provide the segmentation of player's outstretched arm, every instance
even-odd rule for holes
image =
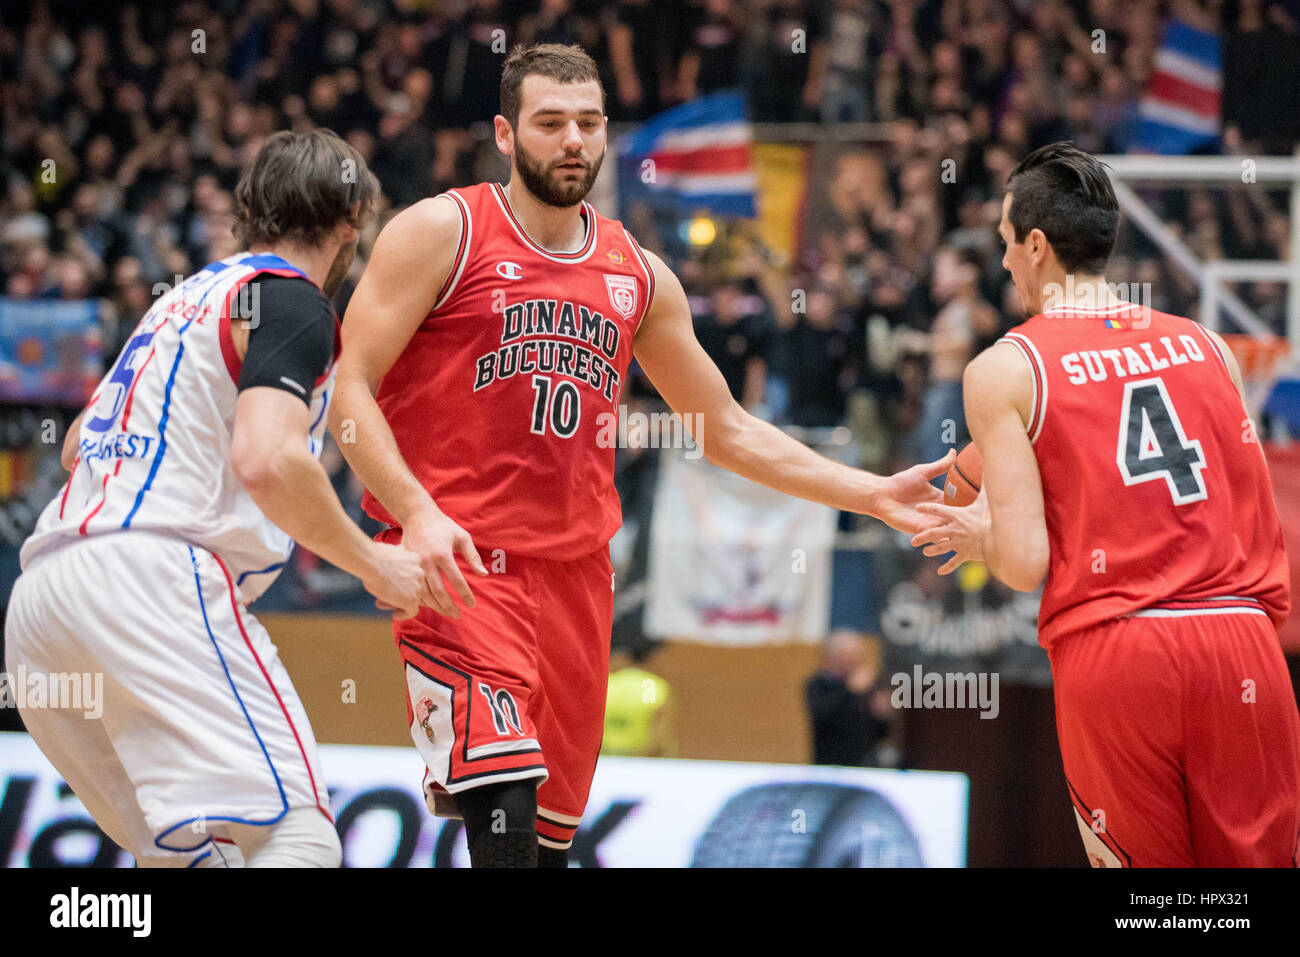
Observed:
[[[309,408],[297,396],[276,388],[254,387],[239,392],[231,449],[231,462],[236,475],[262,512],[297,542],[328,561],[360,578],[368,591],[399,617],[415,616],[424,592],[423,570],[416,555],[404,548],[372,542],[346,514],[320,462],[308,450],[306,439],[310,430]]]
[[[403,544],[418,553],[425,568],[432,608],[451,617],[461,616],[443,581],[444,577],[469,608],[474,606],[474,599],[454,557],[460,552],[479,574],[487,574],[468,534],[440,510],[407,465],[390,428],[374,397],[379,386],[432,308],[454,261],[460,233],[460,217],[451,198],[432,198],[421,201],[396,215],[381,231],[361,279],[350,300],[342,328],[342,351],[337,371],[335,395],[329,412],[329,427],[351,468],[374,497],[397,519],[403,531]]]
[[[946,575],[968,560],[984,560],[992,574],[1016,590],[1032,591],[1040,585],[1048,568],[1049,554],[1040,472],[1026,429],[1032,403],[1032,385],[1028,365],[1015,347],[1004,343],[990,347],[968,365],[962,381],[968,427],[983,460],[983,485],[975,504],[961,508],[929,504],[918,507],[934,524],[913,537],[912,545],[928,544],[923,551],[928,557],[956,552],[939,570]]]
[[[642,368],[671,408],[683,416],[706,457],[715,464],[774,489],[843,510],[873,515],[898,530],[917,531],[925,521],[916,509],[920,503],[942,501],[942,493],[929,482],[947,471],[953,453],[938,462],[917,466],[886,478],[826,459],[772,425],[746,412],[732,397],[723,376],[696,340],[686,296],[676,276],[655,254],[647,253],[657,281],[654,298],[637,332],[634,351]]]

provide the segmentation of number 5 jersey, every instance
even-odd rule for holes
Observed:
[[[1290,606],[1288,564],[1264,455],[1217,343],[1198,323],[1127,303],[1101,309],[1061,307],[1033,317],[999,340],[1014,345],[1028,361],[1035,388],[1029,430],[1042,480],[1051,558],[1039,614],[1040,641],[1047,649],[1061,634],[1125,615],[1177,617],[1219,613],[1267,614],[1276,626],[1286,618]]]
[[[37,555],[90,536],[137,530],[166,534],[220,555],[235,577],[242,601],[251,602],[273,582],[293,549],[293,540],[262,513],[234,474],[230,459],[241,363],[231,337],[231,322],[257,323],[261,305],[258,275],[307,277],[277,255],[244,253],[211,263],[163,295],[141,319],[113,367],[96,389],[82,419],[76,461],[65,487],[46,507],[19,555],[24,570]],[[311,388],[309,450],[319,456],[336,365],[333,361]],[[336,323],[334,359],[339,355]]]

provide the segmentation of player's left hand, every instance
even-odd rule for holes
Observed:
[[[929,526],[912,536],[911,543],[914,547],[924,545],[923,554],[931,558],[954,553],[937,571],[942,575],[949,574],[968,561],[982,561],[984,557],[983,548],[990,521],[986,493],[982,488],[974,503],[968,506],[956,507],[942,504],[926,503],[917,506],[918,511],[929,519]]]
[[[935,478],[946,474],[955,458],[956,450],[951,450],[941,459],[930,463],[916,465],[883,479],[883,483],[878,492],[879,500],[870,513],[896,530],[911,533],[915,533],[934,523],[917,509],[923,504],[938,504],[943,502],[943,492],[931,483]]]

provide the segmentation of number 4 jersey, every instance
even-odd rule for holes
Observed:
[[[488,548],[557,560],[575,559],[604,546],[621,524],[621,513],[613,476],[620,394],[632,355],[634,334],[652,298],[654,278],[643,252],[618,221],[603,217],[584,201],[585,240],[574,253],[557,253],[540,247],[523,231],[500,184],[487,183],[442,193],[460,212],[461,226],[457,257],[432,309],[380,385],[376,396],[406,463],[443,512],[470,534],[489,566]],[[397,520],[367,491],[362,505],[371,516],[395,526]]]
[[[1039,615],[1040,642],[1047,648],[1061,634],[1121,616],[1188,616],[1220,613],[1267,614],[1276,626],[1286,618],[1290,605],[1288,564],[1264,455],[1217,343],[1195,322],[1126,303],[1105,309],[1060,308],[1035,316],[1003,337],[1027,358],[1035,385],[1029,432],[1041,474],[1051,558]]]

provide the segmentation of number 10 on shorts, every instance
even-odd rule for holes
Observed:
[[[497,734],[503,736],[523,734],[518,708],[510,692],[505,689],[493,689],[486,683],[480,682],[477,687],[487,700],[492,712],[494,724]]]

